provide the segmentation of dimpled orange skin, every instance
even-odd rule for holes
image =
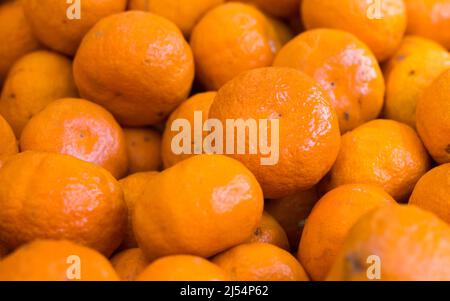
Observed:
[[[335,164],[328,175],[321,184],[321,188],[328,191],[341,185],[356,183],[378,185],[398,201],[406,201],[420,177],[430,169],[430,159],[416,132],[407,125],[391,120],[378,119],[367,123],[345,134],[342,138],[341,149]]]
[[[298,10],[300,4],[300,0],[227,0],[230,1],[237,1],[256,5],[262,10],[267,13],[274,16],[279,17],[285,18],[290,17],[296,14]]]
[[[69,19],[68,13],[72,14],[75,12],[71,9],[71,3],[66,1],[44,0],[24,0],[24,12],[35,36],[46,46],[56,51],[72,56],[76,53],[78,47],[86,33],[101,19],[109,15],[115,14],[125,10],[127,2],[126,0],[104,0],[100,1],[92,0],[86,0],[80,1],[80,19]]]
[[[448,114],[450,111],[450,69],[442,74],[427,88],[422,96],[418,101],[416,115],[416,123],[418,132],[423,142],[434,160],[440,164],[446,163],[450,163],[450,115]]]
[[[299,247],[298,258],[306,270],[313,280],[321,281],[324,280],[337,255],[338,254],[347,234],[352,226],[356,223],[359,218],[376,207],[396,204],[395,200],[383,190],[377,186],[361,184],[351,184],[341,186],[329,192],[317,202],[306,222]]]
[[[175,154],[172,149],[172,143],[175,136],[179,134],[179,129],[172,130],[173,123],[177,120],[184,119],[188,120],[191,126],[191,130],[192,143],[194,143],[194,116],[195,112],[202,112],[202,126],[208,119],[209,111],[210,107],[213,102],[217,92],[206,92],[204,93],[200,93],[193,96],[181,104],[170,116],[166,124],[166,127],[163,134],[162,145],[162,157],[165,168],[169,168],[179,162],[193,156],[193,154]],[[204,140],[208,134],[208,132],[204,131],[202,136]],[[196,144],[192,144],[192,148],[194,148]]]
[[[22,151],[32,150],[37,151],[54,152],[73,156],[79,159],[96,164],[106,169],[116,178],[121,178],[126,174],[128,166],[128,160],[123,130],[110,113],[98,105],[83,99],[65,98],[53,102],[29,121],[23,131],[20,140],[20,147]]]
[[[161,134],[155,130],[148,128],[125,128],[124,133],[128,156],[128,173],[132,174],[140,172],[154,171],[159,169],[162,165],[161,152]]]
[[[100,21],[88,32],[80,46],[74,61],[74,76],[81,95],[85,98],[100,104],[112,112],[121,124],[129,126],[139,126],[156,124],[161,121],[188,96],[194,77],[194,63],[191,50],[179,29],[171,22],[166,19],[147,12],[129,11],[104,18]]]
[[[286,234],[284,230],[278,222],[271,216],[266,212],[264,212],[260,223],[252,235],[247,241],[249,243],[269,243],[288,251],[290,250],[289,242]]]
[[[300,70],[317,80],[328,93],[338,115],[341,132],[346,132],[368,121],[378,117],[383,107],[385,86],[383,76],[377,61],[368,47],[354,36],[349,33],[338,30],[328,29],[317,29],[304,32],[284,46],[277,55],[274,62],[274,66],[292,67]]]
[[[450,1],[446,0],[404,0],[407,9],[408,21],[407,33],[418,35],[432,39],[443,45],[450,50]]]
[[[185,255],[175,255],[161,258],[155,261],[151,264],[137,277],[137,281],[223,281],[228,280],[228,276],[221,268],[205,259],[200,257]]]
[[[16,154],[18,151],[18,147],[16,138],[11,128],[5,119],[0,114],[0,138],[1,136],[0,145],[0,159],[4,157]]]
[[[30,241],[37,239],[67,239],[92,248],[108,256],[116,249],[121,242],[126,229],[126,221],[127,211],[122,192],[118,183],[106,170],[93,164],[82,161],[70,156],[53,153],[27,151],[9,158],[0,170],[0,232],[0,239],[8,249],[12,250]]]
[[[72,70],[72,64],[70,60],[63,56],[49,51],[37,51],[28,54],[17,61],[11,69],[3,88],[0,100],[0,113],[9,123],[13,129],[17,138],[19,138],[22,131],[26,124],[34,115],[38,113],[54,100],[66,97],[77,97],[78,93],[73,79]]]
[[[309,281],[308,276],[299,262],[288,252],[274,245],[265,243],[247,243],[235,247],[213,258],[212,262],[216,264],[223,269],[230,276],[232,280],[241,281]]]
[[[140,173],[136,173],[125,178],[119,181],[119,183],[123,191],[124,195],[124,199],[128,209],[128,221],[127,230],[124,238],[121,245],[120,249],[125,249],[136,248],[138,245],[136,241],[132,224],[132,219],[134,207],[137,200],[143,192],[145,188],[148,181],[152,179],[156,175],[158,175],[158,172],[142,172]]]
[[[132,248],[118,253],[111,258],[111,263],[121,280],[126,281],[134,281],[139,274],[150,264],[149,260],[145,257],[142,251],[138,248]]]
[[[314,188],[304,191],[299,192],[284,198],[272,200],[266,200],[265,206],[265,210],[275,218],[284,229],[288,237],[291,248],[296,252],[302,234],[305,222],[318,198],[315,186]]]
[[[450,68],[450,55],[446,49],[433,41],[414,36],[408,36],[403,41],[398,51],[388,63],[388,72],[385,72],[387,85],[386,100],[384,111],[385,118],[396,120],[407,124],[412,127],[416,128],[416,105],[423,92],[441,73]]]
[[[338,119],[327,94],[318,83],[300,71],[291,68],[277,67],[267,67],[253,70],[243,73],[235,78],[220,89],[211,107],[209,117],[218,119],[225,125],[227,119],[242,120],[253,119],[257,121],[279,119],[279,161],[274,165],[262,165],[261,158],[268,157],[261,154],[259,150],[257,155],[249,154],[249,138],[247,133],[246,140],[246,155],[232,154],[230,156],[243,162],[255,175],[262,187],[266,198],[281,198],[312,187],[328,172],[335,160],[339,150],[340,138]],[[267,131],[269,145],[271,140],[272,120]]]
[[[434,215],[411,205],[399,205],[382,207],[375,210],[362,217],[351,229],[345,241],[344,246],[326,279],[334,281],[368,281],[367,270],[373,263],[367,263],[368,258],[373,255],[378,256],[381,261],[381,280],[388,281],[425,281],[450,280],[450,271],[448,267],[450,263],[450,227]]]
[[[252,69],[271,65],[276,52],[281,46],[279,39],[273,27],[265,16],[257,9],[249,5],[238,3],[226,3],[211,10],[201,19],[194,29],[190,41],[196,63],[196,70],[199,81],[208,90],[217,90],[227,82],[242,72]]]
[[[71,280],[90,281],[115,281],[120,280],[110,263],[104,256],[92,249],[68,241],[36,240],[19,248],[4,259],[0,261],[0,281],[67,281]],[[72,256],[78,256],[80,265],[80,279],[68,279],[68,271],[76,261],[74,260],[68,260]]]
[[[0,39],[2,42],[0,46],[0,86],[6,77],[9,70],[15,61],[24,55],[39,48],[39,44],[34,36],[28,23],[23,13],[23,0],[7,1],[0,4],[0,24],[3,24],[0,28]]]
[[[403,0],[395,0],[383,1],[380,18],[369,18],[376,5],[373,1],[359,0],[342,0],[338,1],[322,0],[304,0],[302,3],[301,12],[304,23],[307,29],[320,28],[332,28],[344,30],[353,34],[366,44],[367,44],[379,61],[383,61],[389,58],[395,51],[399,45],[406,29],[407,23],[406,10]]]
[[[216,6],[223,3],[225,0],[129,0],[129,9],[140,10],[144,10],[159,15],[168,19],[175,23],[181,30],[186,37],[189,37],[193,28],[203,15]]]
[[[409,200],[409,204],[415,205],[423,209],[431,212],[435,214],[443,220],[450,224],[450,170],[450,163],[447,163],[434,168],[424,175],[417,183]]]
[[[183,161],[161,173],[148,182],[141,196],[136,202],[133,214],[133,227],[138,244],[149,259],[170,255],[181,254],[190,254],[207,258],[236,245],[249,238],[258,225],[262,216],[263,208],[263,197],[261,188],[253,175],[239,161],[220,155],[198,155]]]

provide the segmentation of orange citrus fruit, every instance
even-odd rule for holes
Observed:
[[[395,200],[381,188],[372,185],[358,184],[351,184],[347,185],[343,185],[329,192],[319,200],[306,221],[298,251],[298,258],[312,279],[321,281],[324,280],[336,257],[350,229],[357,220],[366,213],[377,207],[395,204]]]
[[[378,119],[367,123],[345,134],[342,138],[342,145],[336,162],[328,175],[322,183],[321,187],[327,191],[345,184],[369,184],[378,185],[398,201],[406,201],[420,177],[427,172],[430,166],[430,162],[427,152],[417,134],[413,129],[406,125],[395,121]]]
[[[150,263],[139,248],[134,248],[125,250],[114,255],[111,259],[111,263],[116,272],[122,281],[131,281],[135,280],[138,275],[142,273],[144,270]]]
[[[367,281],[369,272],[373,270],[372,277],[376,276],[377,262],[380,273],[380,280],[389,281],[423,281],[450,280],[450,270],[446,267],[450,266],[450,226],[435,216],[414,206],[400,205],[381,207],[363,216],[351,229],[345,241],[342,249],[326,279],[330,280],[347,281],[351,280],[362,281]]]
[[[92,249],[68,241],[36,240],[19,248],[8,256],[0,261],[0,281],[66,281],[70,280],[93,281],[115,281],[120,280],[110,263],[103,255]],[[76,270],[79,269],[79,274]]]
[[[125,178],[119,181],[119,183],[123,191],[124,199],[128,209],[128,221],[127,230],[124,238],[121,245],[120,249],[125,249],[136,248],[138,245],[135,238],[132,222],[132,218],[135,204],[140,197],[149,181],[159,173],[156,172],[143,172],[139,173],[136,173]]]
[[[9,158],[0,170],[0,221],[0,240],[10,251],[21,245],[36,239],[67,239],[92,248],[108,256],[118,247],[122,240],[125,232],[127,211],[122,192],[118,183],[106,170],[93,164],[79,160],[73,157],[59,154],[28,151]]]
[[[128,160],[123,130],[110,113],[98,105],[83,99],[67,98],[54,101],[36,115],[30,119],[22,132],[20,139],[20,146],[22,151],[32,150],[36,151],[55,152],[73,156],[79,159],[96,164],[104,168],[117,178],[121,178],[127,174]]]
[[[194,147],[192,153],[196,153],[195,148],[198,144],[194,140],[195,135],[194,131],[195,125],[195,114],[199,114],[201,111],[202,117],[201,124],[208,120],[209,112],[212,103],[217,94],[216,92],[206,92],[193,95],[193,96],[181,104],[170,116],[166,124],[166,127],[163,134],[162,143],[162,158],[165,168],[168,168],[185,159],[192,157],[192,154],[176,154],[173,149],[172,144],[175,138],[179,133],[177,128],[172,128],[177,120],[187,120],[191,126],[191,145]],[[208,132],[203,131],[202,140],[208,135]]]
[[[234,158],[239,160],[253,172],[263,189],[265,198],[281,198],[312,187],[328,172],[335,160],[339,150],[340,138],[338,119],[327,94],[318,83],[302,72],[291,68],[279,67],[267,67],[244,72],[229,82],[220,89],[210,109],[209,117],[220,120],[223,125],[227,125],[227,120],[241,120],[256,123],[257,132],[267,133],[266,145],[272,148],[268,151],[264,149],[264,139],[254,138],[259,133],[250,133],[248,123],[244,131],[235,130],[236,126],[232,129],[235,133],[227,131],[225,145],[228,154]],[[245,143],[245,151],[238,149],[240,139],[241,145]]]
[[[286,234],[284,230],[278,222],[271,216],[266,212],[264,212],[259,225],[257,227],[251,237],[246,241],[249,243],[269,243],[279,247],[288,251],[290,250],[289,242]]]
[[[12,1],[4,1],[0,3],[0,24],[3,24],[0,28],[0,39],[2,42],[0,46],[0,88],[7,75],[9,70],[16,60],[28,53],[35,50],[40,46],[33,34],[31,28],[24,15],[23,10],[23,0],[14,0]]]
[[[338,1],[322,0],[303,0],[301,10],[304,23],[307,29],[320,28],[329,28],[340,29],[352,33],[362,41],[369,46],[379,61],[383,61],[389,58],[395,51],[399,45],[406,29],[407,23],[406,8],[403,0],[385,0],[377,1],[355,0],[342,0]]]
[[[74,61],[74,77],[82,97],[100,104],[112,112],[121,124],[132,126],[137,126],[157,124],[188,96],[194,77],[194,63],[191,50],[180,31],[173,23],[166,19],[148,12],[130,11],[113,15],[102,19],[87,33],[80,46]]]
[[[81,41],[90,28],[96,24],[101,19],[109,15],[115,14],[125,10],[126,6],[127,0],[105,0],[99,1],[93,0],[71,1],[37,0],[24,0],[24,12],[35,35],[43,44],[52,49],[70,56],[75,54]],[[79,2],[79,11],[75,4]]]
[[[223,281],[229,278],[221,268],[205,259],[200,257],[187,255],[175,255],[161,258],[155,261],[146,268],[137,278],[138,281]]]
[[[227,272],[230,276],[232,280],[243,281],[308,281],[308,277],[300,263],[288,252],[271,244],[263,243],[247,243],[235,247],[225,252],[214,257],[212,261]]]
[[[6,119],[13,129],[17,138],[19,138],[23,129],[29,120],[43,109],[50,103],[55,100],[66,97],[77,97],[78,93],[74,81],[72,73],[72,64],[70,60],[63,56],[49,51],[38,51],[27,54],[17,61],[11,69],[3,88],[0,100],[0,113]]]
[[[199,155],[185,160],[153,177],[146,185],[144,191],[135,203],[133,215],[133,227],[138,244],[145,254],[151,259],[168,255],[189,254],[204,257],[209,257],[236,245],[248,239],[255,230],[261,218],[263,210],[263,198],[261,188],[252,173],[239,162],[226,156],[214,155]]]
[[[301,191],[289,196],[280,199],[266,200],[265,206],[265,210],[275,218],[284,229],[288,237],[291,248],[295,251],[297,250],[306,220],[318,199],[316,187],[305,191]]]
[[[447,50],[432,41],[415,36],[407,36],[403,41],[396,53],[388,62],[387,71],[385,72],[387,89],[386,94],[386,101],[384,110],[384,114],[387,118],[399,121],[416,128],[416,108],[418,100],[422,95],[424,91],[441,73],[450,68],[450,55]]]
[[[196,64],[196,70],[199,81],[209,90],[216,90],[243,71],[271,65],[276,52],[281,46],[278,36],[268,19],[257,9],[249,5],[238,3],[226,3],[211,10],[204,16],[194,28],[190,41]]]
[[[424,175],[417,183],[410,198],[409,203],[417,206],[425,210],[432,212],[445,221],[450,224],[450,208],[448,205],[450,202],[450,163],[447,163],[434,168]]]
[[[422,36],[436,41],[445,47],[450,50],[450,34],[449,30],[450,26],[450,2],[447,0],[404,0],[407,10],[408,22],[407,33]]]
[[[441,164],[446,163],[450,163],[450,114],[447,113],[450,112],[450,69],[440,75],[425,91],[422,96],[418,101],[416,115],[416,123],[418,132],[424,144],[435,161]]]
[[[368,121],[378,117],[383,107],[385,86],[382,73],[375,57],[366,45],[350,33],[332,29],[317,29],[303,32],[282,48],[275,58],[274,65],[296,68],[313,77],[328,93],[339,118],[341,132],[346,132]]]
[[[156,171],[162,166],[161,151],[161,135],[158,131],[148,128],[125,128],[124,131],[126,147],[127,147],[128,161],[128,173],[132,174],[140,172]]]

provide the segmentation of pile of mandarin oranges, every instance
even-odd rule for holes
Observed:
[[[0,3],[0,280],[10,280],[243,281],[450,280],[450,32],[450,0],[5,0]],[[228,120],[239,120],[245,131],[213,133],[213,125],[228,124]],[[258,142],[265,137],[276,160],[270,164],[262,164],[268,154]],[[192,126],[182,140],[176,124],[180,121]],[[214,147],[198,150],[198,139]],[[251,135],[251,123],[256,122],[258,135]],[[221,142],[227,141],[227,151],[218,152]],[[199,115],[201,132],[195,131]]]

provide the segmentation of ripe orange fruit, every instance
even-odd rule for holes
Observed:
[[[434,160],[441,164],[446,163],[450,163],[450,114],[447,113],[450,112],[450,69],[442,74],[427,88],[418,102],[417,107],[416,118],[417,130],[423,142]]]
[[[358,184],[351,184],[341,186],[329,192],[317,202],[307,220],[304,229],[298,251],[298,258],[306,270],[313,280],[324,280],[338,253],[350,229],[357,221],[362,216],[376,207],[395,204],[395,200],[381,188],[372,185]]]
[[[415,56],[422,53],[430,51],[435,52],[440,52],[444,49],[443,46],[432,40],[418,36],[412,35],[406,35],[403,39],[399,47],[393,56],[387,61],[382,65],[384,74],[389,74],[397,65],[402,63],[406,59],[410,56]]]
[[[338,1],[322,0],[303,0],[301,11],[303,20],[307,29],[320,28],[332,28],[344,30],[353,34],[366,44],[372,50],[379,61],[383,61],[391,57],[399,45],[406,29],[407,24],[406,9],[403,0],[398,0],[380,1],[381,7],[378,6],[377,1],[355,0],[342,0]]]
[[[304,191],[299,192],[284,198],[272,200],[267,200],[265,204],[265,210],[277,220],[284,229],[288,237],[291,248],[296,251],[302,234],[305,222],[318,198],[315,186],[314,188]]]
[[[0,159],[4,157],[16,154],[18,151],[18,147],[16,138],[11,128],[4,118],[0,114],[0,135],[1,139],[0,144]]]
[[[14,64],[6,80],[1,94],[0,103],[0,113],[9,123],[13,129],[16,136],[19,138],[23,129],[27,123],[33,116],[41,111],[47,105],[54,100],[66,97],[77,97],[78,93],[73,79],[72,70],[72,64],[70,60],[61,55],[47,51],[35,51],[23,57]]]
[[[65,98],[53,102],[31,119],[24,128],[20,140],[20,147],[22,151],[32,150],[36,151],[55,152],[73,156],[79,159],[99,165],[109,171],[114,177],[119,178],[124,177],[127,171],[128,161],[124,135],[122,129],[110,113],[98,105],[83,99]]]
[[[228,279],[228,277],[222,269],[207,260],[200,257],[185,255],[175,255],[161,258],[155,261],[146,268],[137,278],[138,281],[223,281]]]
[[[450,2],[447,0],[405,0],[406,9],[407,9],[408,22],[407,33],[418,35],[432,39],[443,45],[450,50],[450,34],[449,30],[450,26]]]
[[[377,185],[381,187],[398,201],[403,201],[408,198],[416,183],[423,174],[427,172],[430,166],[430,162],[427,152],[415,131],[408,126],[395,121],[378,119],[367,123],[343,135],[340,152],[336,161],[328,176],[322,183],[322,188],[328,191],[341,185],[356,183]]]
[[[53,153],[45,153],[29,151],[14,156],[8,159],[0,170],[0,221],[0,240],[10,251],[34,239],[67,239],[92,248],[108,256],[116,249],[121,242],[126,228],[126,207],[119,184],[106,170],[93,164],[82,161],[70,156]]]
[[[271,15],[278,17],[286,18],[295,15],[298,11],[299,6],[301,0],[227,0],[230,1],[237,1],[256,5],[258,7],[265,12]]]
[[[139,248],[132,248],[118,253],[111,258],[111,263],[116,272],[122,281],[134,281],[138,275],[142,273],[142,272],[150,263]]]
[[[268,19],[257,9],[249,5],[238,3],[226,3],[211,10],[204,16],[194,28],[191,38],[191,45],[195,58],[197,75],[200,82],[209,90],[216,90],[243,71],[271,65],[276,52],[281,46],[279,39]]]
[[[133,214],[133,227],[138,244],[149,259],[175,254],[189,254],[205,257],[209,257],[238,244],[249,238],[256,228],[261,218],[263,210],[263,198],[261,188],[253,175],[239,162],[225,156],[215,155],[200,155],[185,160],[153,177],[146,185],[144,191],[136,202]]]
[[[286,233],[277,220],[276,220],[266,212],[264,212],[260,222],[250,238],[246,241],[249,243],[269,243],[274,245],[282,249],[289,251],[290,248],[288,239]]]
[[[0,281],[61,281],[70,280],[93,281],[115,281],[120,280],[110,263],[105,257],[94,250],[76,244],[68,241],[36,240],[19,248],[4,259],[0,261]],[[79,276],[76,271],[79,267]],[[76,267],[77,263],[80,266]]]
[[[167,122],[162,141],[162,157],[165,169],[166,168],[170,167],[183,160],[192,157],[192,154],[177,154],[173,152],[172,145],[174,138],[179,134],[178,129],[172,129],[174,122],[181,119],[187,120],[191,126],[191,136],[194,140],[194,117],[196,112],[202,112],[202,128],[204,123],[208,118],[210,107],[217,93],[215,92],[207,92],[205,93],[200,93],[193,96],[181,104],[170,116]],[[192,143],[193,150],[196,149],[195,141],[191,141]],[[203,134],[203,140],[209,133],[205,131]]]
[[[79,10],[79,18],[76,17],[76,10],[72,9],[72,2],[79,2],[75,1],[68,2],[66,1],[42,0],[24,0],[24,12],[30,24],[35,35],[43,44],[52,49],[65,54],[73,56],[76,52],[81,41],[90,28],[101,19],[109,15],[125,11],[127,0],[104,0],[100,1],[92,0],[87,0],[79,1],[80,5]]]
[[[447,163],[434,168],[424,175],[417,183],[410,198],[409,203],[417,206],[425,210],[431,211],[445,221],[450,224],[450,208],[448,205],[450,202],[450,163]]]
[[[35,50],[40,46],[33,34],[23,12],[23,0],[15,0],[13,1],[3,1],[0,5],[0,24],[3,24],[0,28],[0,39],[2,42],[0,46],[0,88],[9,70],[15,61],[24,55]]]
[[[232,280],[243,281],[308,281],[308,277],[299,262],[288,252],[271,244],[261,243],[249,243],[237,246],[215,257],[212,261],[227,272],[230,276]]]
[[[354,280],[368,280],[368,269],[373,263],[373,256],[377,256],[381,264],[381,280],[390,281],[400,280],[405,281],[415,281],[450,280],[450,271],[447,267],[450,263],[450,227],[431,213],[426,212],[414,206],[401,205],[397,206],[386,206],[375,210],[362,217],[352,228],[345,241],[344,245],[327,278],[331,280],[345,281]]]
[[[194,64],[191,50],[180,31],[174,24],[166,19],[150,13],[137,11],[131,11],[110,16],[102,19],[88,32],[80,46],[74,61],[74,76],[81,95],[85,98],[100,104],[113,113],[120,123],[130,126],[138,126],[156,124],[161,120],[186,98],[191,88],[194,76]]]
[[[381,71],[377,61],[368,47],[354,36],[349,33],[338,30],[328,29],[317,29],[304,32],[292,40],[280,50],[275,59],[274,66],[292,67],[301,70],[315,79],[329,94],[331,101],[337,112],[341,131],[345,132],[379,116],[383,106],[385,85]]]
[[[125,128],[124,131],[128,157],[128,173],[133,174],[139,172],[155,171],[159,169],[162,164],[161,155],[161,134],[155,130],[148,128]]]
[[[268,146],[272,143],[272,154],[264,154],[261,148],[262,139],[258,142],[259,146],[254,144],[254,135],[250,136],[248,131],[234,135],[234,154],[228,154],[232,157],[239,160],[253,172],[263,189],[265,198],[281,198],[312,187],[328,172],[335,160],[339,150],[340,136],[338,121],[334,110],[325,91],[312,79],[300,71],[294,69],[281,67],[269,67],[252,70],[241,74],[220,89],[210,109],[209,117],[218,119],[225,125],[227,120],[253,120],[258,127],[268,131]],[[245,154],[239,154],[236,150],[239,140],[244,140],[246,148]],[[272,140],[276,141],[270,135],[279,140],[279,150]],[[278,131],[273,120],[280,122]],[[262,165],[264,158],[271,161]],[[249,153],[252,149],[256,154]],[[267,121],[265,126],[262,120]]]
[[[203,15],[216,6],[223,3],[225,0],[129,0],[128,9],[148,11],[166,18],[175,23],[181,30],[186,37],[189,37],[193,28]]]
[[[128,209],[128,224],[126,233],[121,245],[121,249],[126,249],[135,248],[138,246],[135,237],[132,223],[132,219],[134,207],[137,200],[140,197],[149,181],[159,173],[155,172],[143,172],[141,173],[136,173],[125,178],[119,181],[119,183],[123,191],[124,195],[124,199]]]
[[[399,49],[388,64],[389,71],[385,72],[387,87],[386,102],[384,110],[384,114],[387,118],[399,121],[416,128],[416,105],[424,90],[445,70],[450,68],[450,55],[447,50],[431,40],[427,40],[416,36],[408,36],[403,41]]]

